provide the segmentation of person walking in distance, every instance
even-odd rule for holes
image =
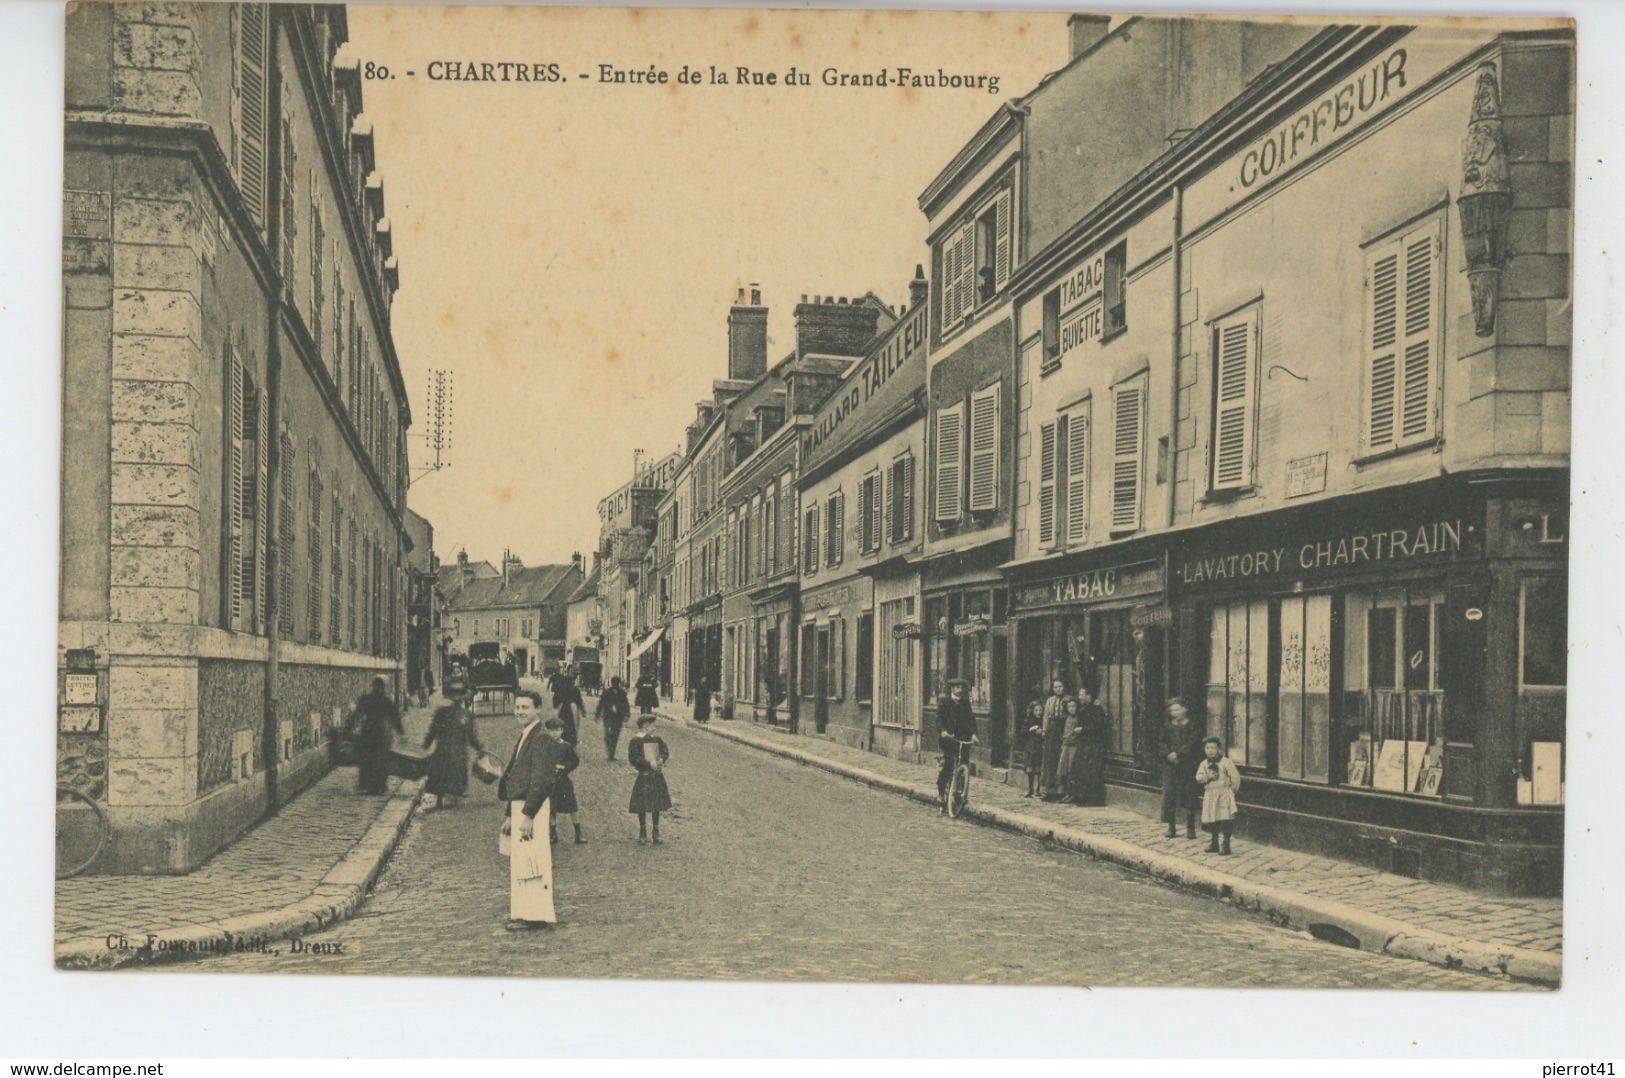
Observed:
[[[646,675],[639,678],[636,684],[635,703],[642,715],[650,715],[658,705],[659,699],[653,679]]]
[[[1234,818],[1237,812],[1236,792],[1241,788],[1241,778],[1235,764],[1223,753],[1221,740],[1216,737],[1209,737],[1203,742],[1204,758],[1196,767],[1195,780],[1203,789],[1201,818],[1203,827],[1212,836],[1206,851],[1226,855],[1231,854],[1231,837]]]
[[[565,675],[554,696],[554,702],[559,717],[564,724],[564,740],[573,746],[578,743],[579,729],[580,722],[585,713],[584,700],[572,676]]]
[[[664,772],[669,755],[668,745],[653,732],[656,719],[651,715],[641,715],[637,721],[638,733],[628,742],[628,761],[637,773],[628,809],[638,817],[640,846],[650,840],[646,823],[652,821],[652,842],[657,845],[662,844],[659,827],[661,811],[670,811],[672,804]]]
[[[435,710],[422,746],[431,750],[424,791],[434,799],[430,807],[447,808],[454,806],[458,798],[466,794],[469,776],[468,748],[483,752],[484,748],[478,737],[473,719],[465,707],[462,699],[456,699]]]
[[[960,761],[961,752],[968,752],[968,747],[961,747],[961,742],[973,743],[978,740],[974,716],[967,695],[967,682],[957,678],[948,682],[948,695],[940,700],[938,707],[939,743],[943,753],[943,761],[937,783],[942,814],[947,814],[947,788],[953,772]]]
[[[359,775],[358,787],[363,794],[383,794],[387,792],[389,757],[394,734],[405,735],[398,708],[388,695],[387,682],[383,677],[374,677],[370,691],[359,698],[352,714],[352,722],[357,725],[356,750]]]
[[[602,691],[595,709],[596,716],[603,724],[604,743],[607,759],[614,762],[624,722],[629,716],[630,708],[626,691],[619,677],[613,677],[609,686]]]
[[[698,681],[695,689],[693,705],[693,720],[697,723],[708,723],[710,719],[711,705],[711,688],[707,679],[703,677]]]
[[[1167,838],[1176,837],[1178,817],[1183,814],[1186,826],[1186,838],[1196,838],[1195,822],[1198,805],[1201,799],[1200,788],[1194,781],[1196,762],[1202,757],[1201,738],[1190,720],[1188,709],[1182,698],[1170,698],[1167,704],[1169,718],[1162,732],[1161,744],[1162,760],[1162,792],[1161,819],[1167,825]]]
[[[526,698],[527,707],[515,702],[515,717],[522,727],[509,762],[498,785],[497,797],[507,807],[498,848],[510,858],[510,908],[507,929],[511,931],[551,927],[556,923],[550,842],[536,837],[537,823],[548,826],[553,788],[564,758],[562,742],[545,734],[533,701]]]

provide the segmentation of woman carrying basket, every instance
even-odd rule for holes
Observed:
[[[431,752],[424,791],[434,797],[436,807],[453,807],[457,798],[466,794],[469,778],[468,751],[470,747],[483,754],[484,748],[478,737],[472,716],[464,707],[462,699],[458,698],[436,710],[423,743]]]

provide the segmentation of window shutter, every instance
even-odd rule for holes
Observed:
[[[903,459],[903,477],[901,483],[901,539],[908,540],[913,538],[913,501],[915,461],[911,453]]]
[[[941,321],[943,332],[947,332],[957,325],[959,315],[957,303],[960,247],[957,233],[943,240],[942,251],[942,276],[940,304],[941,308]]]
[[[809,574],[816,574],[819,564],[819,530],[820,526],[819,511],[816,505],[806,511],[804,522],[804,571]]]
[[[962,514],[963,460],[964,453],[963,434],[965,404],[961,402],[948,408],[938,410],[936,417],[936,439],[935,520],[942,522],[957,521]]]
[[[1112,531],[1135,531],[1140,527],[1141,465],[1143,436],[1142,425],[1144,390],[1140,384],[1119,387],[1115,394],[1113,483],[1112,498]]]
[[[246,3],[237,8],[239,31],[239,50],[236,92],[233,99],[237,109],[237,170],[241,192],[253,222],[263,230],[266,220],[267,75],[269,63],[269,6],[261,3]]]
[[[897,503],[900,461],[891,464],[889,482],[885,487],[883,518],[886,530],[883,534],[877,527],[875,538],[877,549],[882,540],[882,534],[886,535],[886,540],[894,544],[900,539],[900,532],[897,516],[898,508]]]
[[[969,503],[971,511],[990,511],[996,509],[998,504],[999,430],[999,406],[1000,386],[996,383],[971,398]]]
[[[229,414],[227,418],[230,442],[229,477],[228,591],[229,603],[228,628],[239,629],[245,614],[246,586],[245,561],[251,546],[244,540],[245,504],[248,483],[245,438],[246,401],[245,370],[235,348],[229,348]]]
[[[295,271],[295,241],[297,234],[295,182],[297,163],[297,154],[291,121],[285,109],[282,124],[281,140],[282,144],[281,179],[282,192],[279,228],[281,235],[281,269],[285,294],[291,298]]]
[[[826,526],[827,530],[826,551],[827,565],[832,568],[841,564],[844,558],[844,493],[839,492],[830,497],[826,511]]]
[[[959,274],[956,286],[958,318],[962,318],[975,307],[975,220],[968,220],[963,226],[960,232]]]
[[[1258,350],[1256,309],[1218,325],[1215,331],[1215,403],[1213,437],[1212,490],[1242,489],[1251,483],[1253,470],[1254,417],[1256,410],[1256,374]]]
[[[255,426],[256,459],[254,465],[256,474],[254,513],[256,519],[253,587],[255,599],[254,608],[255,631],[269,634],[267,589],[268,581],[269,512],[271,493],[269,487],[269,453],[268,410],[265,392],[256,393]]]
[[[1040,425],[1039,481],[1038,486],[1038,543],[1041,548],[1048,548],[1056,544],[1056,523],[1057,423]]]
[[[996,287],[1002,289],[1011,275],[1012,255],[1011,197],[1008,189],[998,196],[996,203],[995,277]]]
[[[296,541],[296,527],[294,519],[295,491],[295,442],[284,433],[280,443],[280,496],[278,539],[279,546],[278,599],[278,630],[284,639],[292,639],[295,625],[293,610],[294,586],[294,561]]]
[[[883,504],[882,492],[887,489],[883,476],[877,472],[871,479],[872,488],[869,520],[870,542],[870,552],[877,552],[881,546],[883,530]]]
[[[1397,391],[1398,303],[1399,252],[1397,244],[1389,244],[1375,252],[1369,273],[1368,288],[1371,300],[1371,323],[1369,377],[1368,448],[1375,451],[1393,447],[1396,438],[1395,419]]]
[[[1087,409],[1081,409],[1068,415],[1066,426],[1066,540],[1068,544],[1082,544],[1089,538],[1089,449],[1091,426]]]
[[[1434,377],[1438,287],[1437,257],[1439,244],[1437,222],[1409,234],[1405,242],[1404,288],[1405,292],[1403,393],[1401,400],[1399,437],[1402,442],[1425,440],[1434,434]]]

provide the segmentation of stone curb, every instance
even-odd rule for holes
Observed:
[[[273,942],[320,930],[349,917],[363,900],[399,842],[420,800],[424,779],[403,782],[387,800],[372,823],[344,857],[334,865],[306,898],[280,908],[166,932],[161,939],[172,946],[161,950],[146,949],[111,950],[102,939],[78,941],[55,948],[55,965],[62,970],[105,970],[183,960],[234,949],[238,943]]]
[[[1304,895],[1237,877],[1176,856],[1159,853],[1127,842],[993,806],[972,804],[967,806],[966,818],[1056,845],[1264,915],[1275,923],[1337,942],[1358,941],[1358,949],[1421,961],[1451,969],[1467,969],[1555,987],[1561,983],[1562,954],[1502,946],[1444,935],[1330,899]],[[716,725],[696,723],[666,714],[671,721],[693,728],[933,806],[938,804],[935,786],[908,782],[828,759],[794,746],[765,743]]]

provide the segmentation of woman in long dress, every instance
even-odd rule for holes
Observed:
[[[430,751],[424,791],[434,797],[434,807],[449,808],[467,792],[469,776],[468,750],[484,751],[471,716],[462,705],[460,699],[436,709],[423,743]]]
[[[1108,716],[1103,707],[1084,690],[1080,690],[1079,699],[1081,706],[1077,729],[1075,762],[1073,776],[1074,804],[1089,806],[1102,806],[1106,804],[1105,789],[1105,759],[1109,734]]]

